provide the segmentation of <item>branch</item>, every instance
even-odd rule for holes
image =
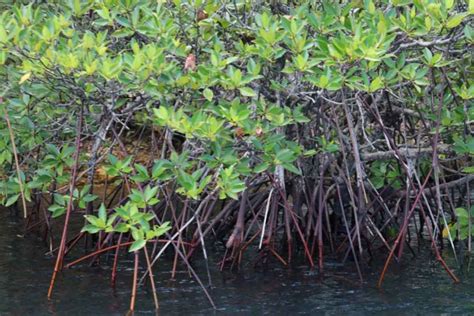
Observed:
[[[469,183],[474,180],[474,174],[471,174],[459,179],[438,185],[440,190],[444,189],[447,189],[462,185],[463,184]],[[431,192],[435,192],[435,187],[424,188],[424,194],[430,194]],[[411,190],[410,194],[415,194],[415,192]]]
[[[407,148],[409,149],[400,148],[398,151],[401,156],[407,158],[415,158],[419,157],[423,155],[430,154],[434,151],[432,147],[426,148]],[[388,151],[382,151],[371,153],[362,153],[362,159],[366,162],[377,160],[396,158],[396,153],[393,149]],[[443,144],[439,144],[436,152],[443,153],[451,153],[452,151],[448,145]]]

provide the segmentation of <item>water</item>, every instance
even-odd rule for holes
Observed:
[[[378,263],[364,269],[365,283],[360,284],[353,264],[349,263],[344,266],[334,263],[328,263],[327,271],[323,278],[303,264],[289,269],[276,264],[267,269],[246,266],[239,272],[219,272],[216,266],[217,258],[210,261],[214,288],[210,292],[218,308],[215,312],[206,299],[198,283],[189,278],[186,269],[180,270],[176,281],[170,280],[168,261],[156,274],[161,315],[230,315],[237,314],[246,315],[333,314],[368,315],[383,314],[388,315],[411,314],[474,314],[474,275],[470,273],[461,274],[462,284],[453,284],[444,271],[428,252],[424,251],[414,259],[407,253],[402,265],[392,265],[382,291],[374,287],[382,266]],[[90,267],[86,264],[65,271],[59,276],[52,301],[47,301],[46,294],[55,258],[44,255],[47,249],[40,239],[33,234],[25,237],[18,236],[21,226],[19,221],[3,212],[0,216],[0,315],[125,315],[128,309],[132,271],[130,260],[121,260],[116,289],[110,287],[110,266]],[[145,286],[138,291],[137,314],[154,314],[152,296]],[[206,277],[204,268],[199,264],[195,267],[204,281]],[[455,267],[452,257],[447,250],[446,255],[448,263]]]

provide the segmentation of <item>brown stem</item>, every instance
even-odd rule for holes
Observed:
[[[157,294],[156,285],[155,287],[154,277],[152,271],[151,264],[146,246],[143,248],[145,255],[145,256],[147,263],[147,267],[151,285],[152,288],[152,292],[156,310],[160,309],[159,308],[159,304]]]
[[[116,275],[118,260],[118,258],[120,247],[117,247],[115,252],[113,265],[112,270],[111,282],[112,286],[115,286],[116,279]],[[122,239],[123,233],[120,233],[118,241],[118,244],[120,244]]]
[[[17,147],[16,149],[15,139],[8,112],[6,105],[4,108],[4,113],[6,122],[8,127],[10,139],[12,146],[13,153],[15,162],[16,171],[20,189],[21,201],[22,199],[23,212],[24,218],[27,218],[27,208],[25,196],[24,191],[23,182],[21,176],[21,171],[18,156]],[[0,99],[0,104],[4,103],[2,98],[0,98]]]
[[[80,116],[77,122],[76,133],[75,148],[76,148],[74,160],[74,164],[71,178],[70,183],[69,194],[69,198],[66,211],[65,220],[62,235],[60,245],[56,261],[50,284],[47,296],[49,300],[51,298],[57,273],[62,268],[67,236],[68,226],[73,205],[73,193],[75,186],[77,173],[79,162],[79,157],[81,142],[81,137],[83,117],[83,106],[81,106]]]
[[[244,228],[245,213],[246,209],[246,203],[248,194],[248,190],[245,190],[242,195],[236,223],[233,231],[226,244],[227,249],[228,248],[238,248],[241,244],[243,236]]]
[[[408,220],[412,215],[423,193],[423,190],[426,185],[427,184],[433,170],[431,167],[430,170],[423,183],[410,210],[407,215],[406,219],[403,224],[391,250],[387,258],[383,269],[377,285],[380,288],[382,285],[386,272],[397,247],[401,240],[405,236],[405,232],[408,225]]]
[[[65,266],[66,270],[67,269],[87,259],[98,255],[108,251],[111,250],[130,245],[134,242],[133,241],[129,241],[129,242],[120,243],[104,248],[95,251],[82,257],[77,259],[66,265]],[[149,240],[146,242],[151,243],[155,242],[160,243],[168,243],[171,241],[162,239],[157,239],[159,240]],[[176,243],[176,240],[171,242]],[[186,244],[190,246],[190,245],[191,244],[187,243]]]
[[[133,276],[132,292],[131,295],[130,306],[129,310],[133,313],[135,306],[136,296],[137,286],[138,270],[139,256],[137,251],[135,251],[134,271]]]

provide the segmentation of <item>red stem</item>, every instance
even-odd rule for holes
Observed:
[[[47,296],[49,300],[51,298],[57,273],[62,269],[63,261],[65,250],[67,236],[68,226],[73,205],[73,195],[79,162],[79,157],[81,142],[81,136],[83,117],[83,107],[81,106],[80,116],[77,123],[75,145],[76,150],[74,160],[74,165],[70,182],[70,187],[69,198],[67,207],[66,212],[64,225],[61,240],[56,262],[50,283],[50,284]]]
[[[138,268],[139,256],[137,251],[135,251],[135,256],[134,269],[133,278],[132,291],[130,303],[130,311],[133,313],[135,305],[136,298],[137,282],[138,272]]]

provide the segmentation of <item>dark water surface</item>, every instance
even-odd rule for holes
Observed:
[[[328,264],[326,275],[322,278],[303,264],[290,269],[275,265],[266,270],[254,269],[252,264],[243,268],[241,272],[218,272],[215,263],[217,259],[210,262],[214,288],[210,292],[218,308],[215,312],[206,299],[199,285],[189,277],[185,268],[180,271],[176,281],[171,281],[168,267],[159,270],[156,276],[160,302],[160,315],[230,315],[235,314],[268,315],[319,314],[355,315],[380,314],[388,315],[411,314],[474,314],[474,274],[456,270],[462,279],[462,284],[453,284],[431,255],[426,251],[413,259],[408,253],[404,258],[404,263],[399,266],[392,265],[382,291],[374,287],[381,268],[379,264],[364,270],[365,283],[360,284],[353,264],[349,263],[344,266],[337,264]],[[86,264],[64,271],[57,281],[53,299],[48,302],[46,295],[55,259],[44,255],[47,250],[41,240],[33,234],[23,238],[17,234],[21,233],[21,221],[4,213],[0,215],[0,315],[125,315],[128,310],[133,262],[122,259],[117,284],[115,290],[110,287],[110,266],[90,267]],[[138,292],[137,314],[154,314],[152,296],[145,287]],[[206,281],[205,269],[197,265],[197,272]],[[447,261],[455,267],[453,259],[446,250]]]

